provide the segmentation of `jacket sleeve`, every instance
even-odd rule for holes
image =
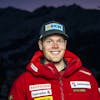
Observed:
[[[92,72],[85,67],[82,67],[82,73],[86,74],[86,76],[84,77],[88,78],[89,83],[90,81],[91,87],[90,92],[91,96],[91,100],[100,100],[100,96],[99,87],[98,83]]]
[[[26,100],[25,97],[25,92],[24,83],[23,85],[24,81],[22,77],[19,77],[19,78],[15,80],[11,88],[8,98],[8,100]]]
[[[94,76],[92,75],[91,79],[92,85],[92,94],[94,99],[92,100],[100,100],[100,94],[98,84]]]

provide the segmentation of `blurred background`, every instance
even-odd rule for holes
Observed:
[[[79,0],[55,0],[51,1],[45,0],[15,0],[0,0],[0,100],[7,100],[7,95],[8,97],[9,90],[13,82],[21,73],[25,71],[26,66],[30,60],[36,50],[38,50],[38,46],[37,44],[39,33],[40,28],[43,23],[51,20],[55,20],[60,22],[66,25],[67,30],[69,37],[68,43],[68,47],[67,48],[78,55],[81,59],[85,67],[91,70],[97,80],[97,81],[100,87],[100,65],[99,61],[100,55],[100,0],[83,0],[85,1]]]

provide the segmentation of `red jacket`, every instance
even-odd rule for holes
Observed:
[[[18,77],[15,81],[11,89],[9,98],[11,98],[8,100],[100,100],[97,83],[94,77],[91,73],[90,71],[83,67],[81,62],[79,58],[74,54],[69,51],[66,51],[65,54],[64,58],[67,62],[67,66],[64,72],[61,72],[59,73],[53,63],[50,63],[46,65],[42,65],[44,64],[40,63],[40,59],[43,55],[41,51],[39,51],[35,53],[35,54],[28,65],[25,72]]]

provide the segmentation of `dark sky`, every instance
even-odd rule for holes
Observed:
[[[67,6],[72,4],[75,3],[83,7],[83,8],[96,9],[100,9],[99,6],[100,8],[100,0],[0,0],[0,8],[4,8],[5,7],[11,6],[25,10],[32,11],[37,8],[42,6],[43,5],[52,6],[59,7],[57,6],[67,5]]]

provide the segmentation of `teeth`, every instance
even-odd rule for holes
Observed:
[[[55,51],[51,53],[55,54],[58,54],[60,52]]]

